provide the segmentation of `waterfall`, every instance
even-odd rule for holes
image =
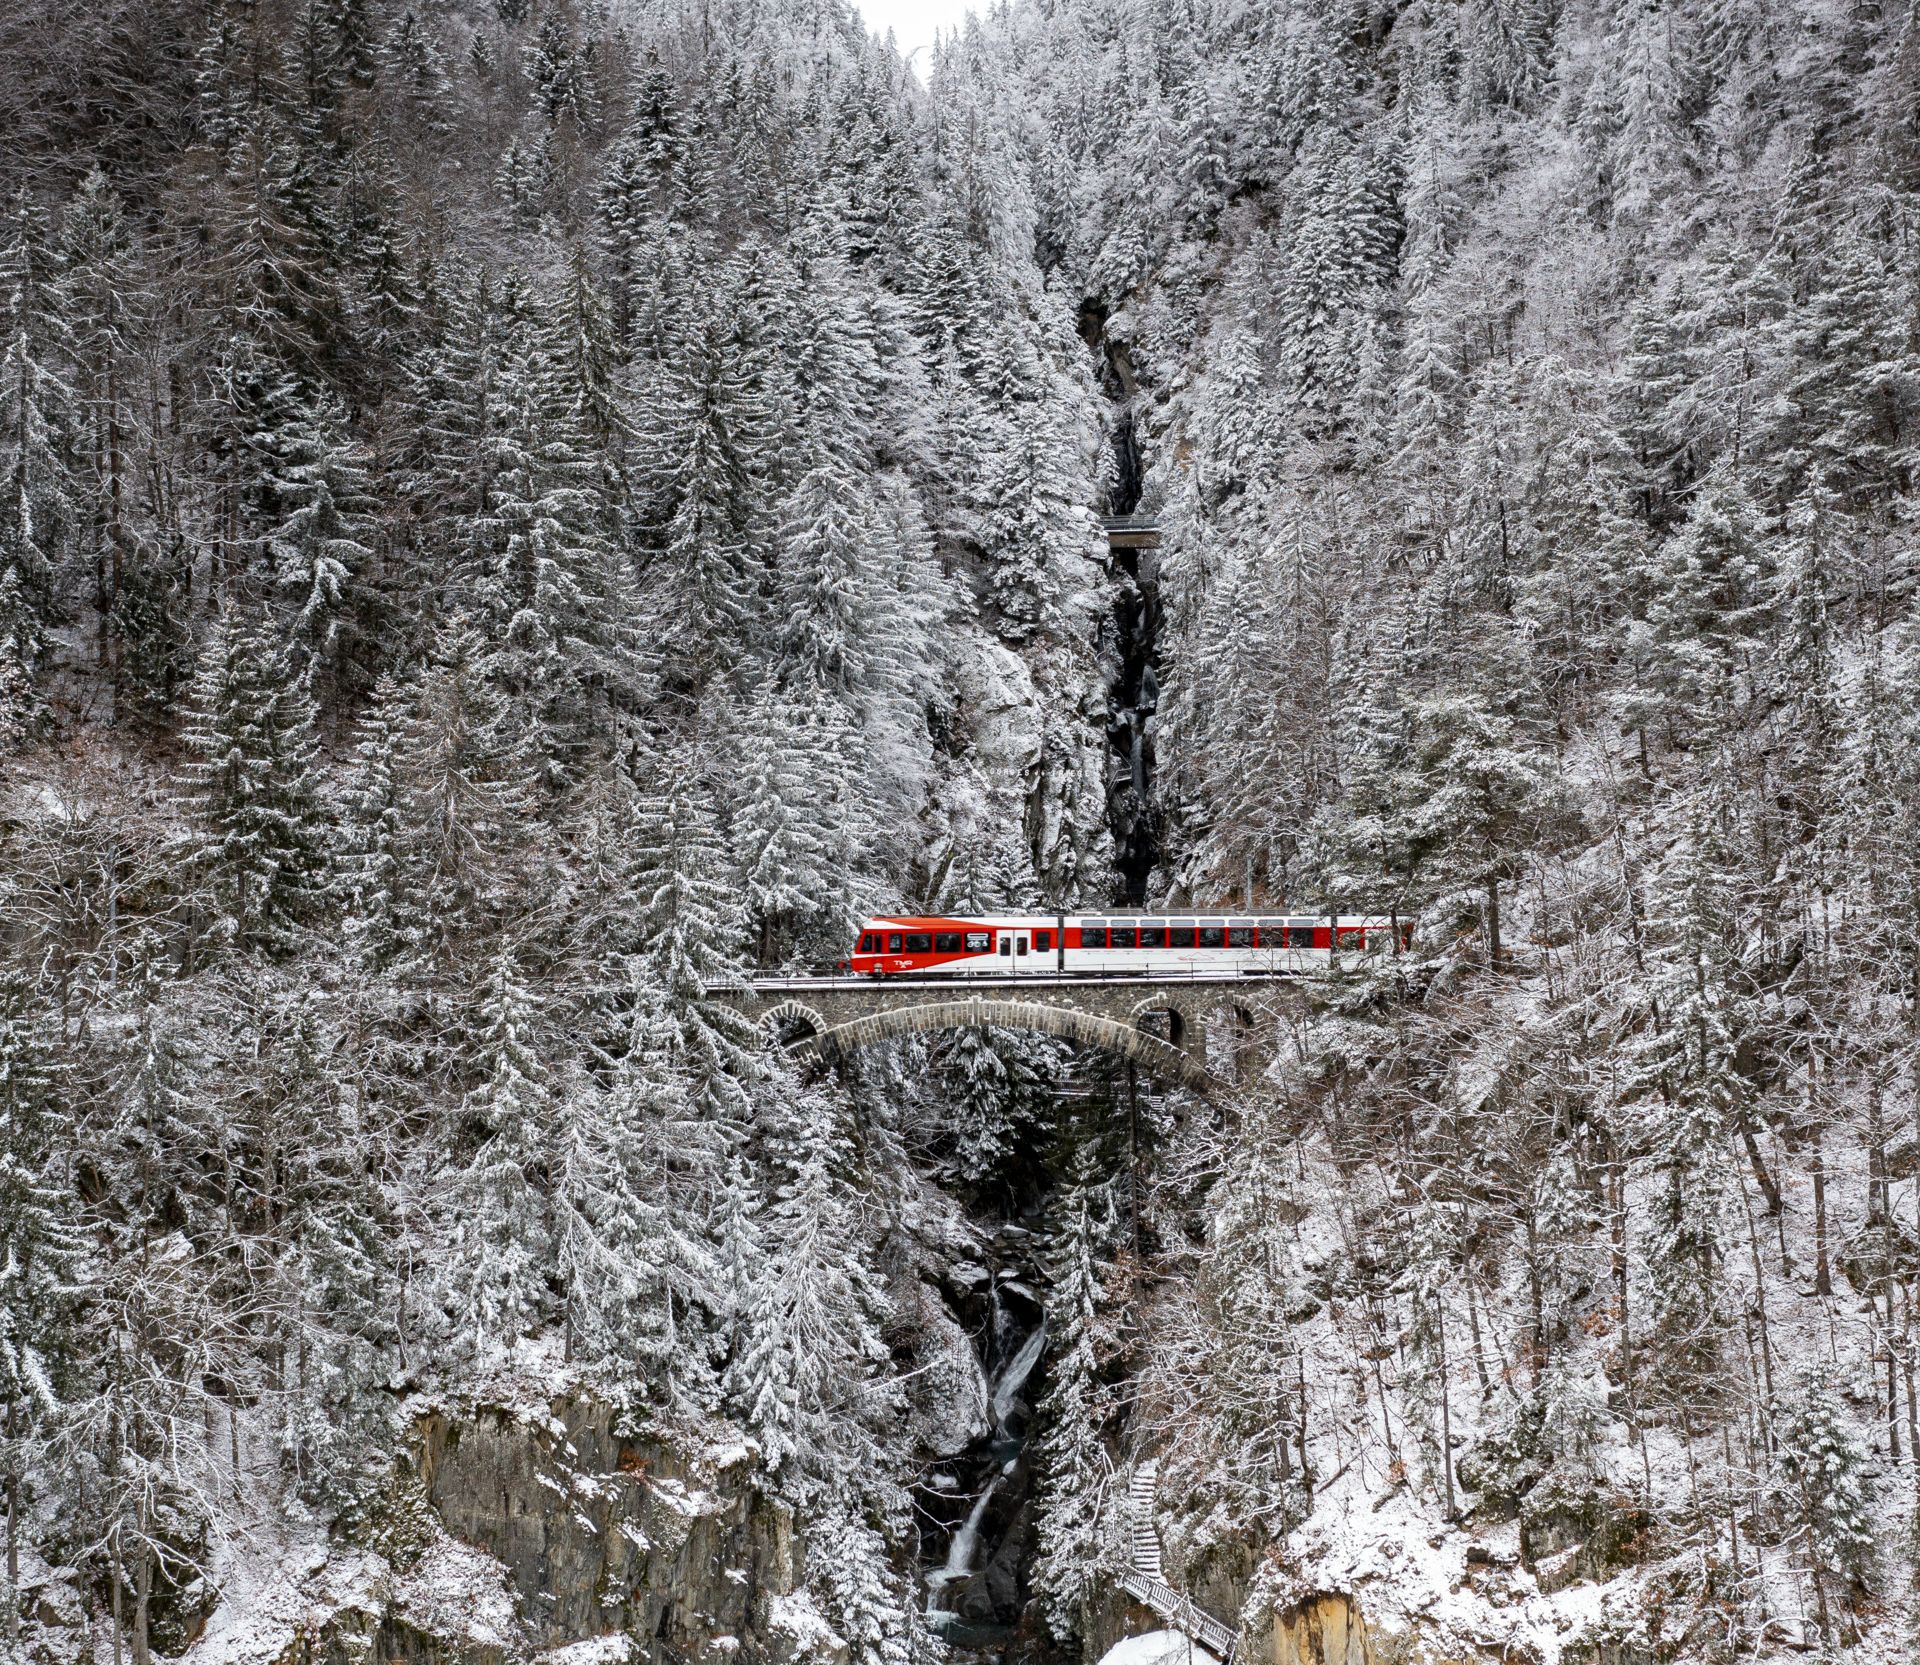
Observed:
[[[970,1577],[974,1571],[973,1560],[979,1543],[981,1523],[991,1499],[1001,1483],[1001,1476],[996,1476],[982,1491],[962,1525],[952,1539],[947,1560],[942,1568],[928,1576],[927,1582],[931,1591],[937,1592],[947,1585]],[[929,1611],[933,1610],[930,1597]]]
[[[991,1416],[995,1430],[1004,1433],[1007,1419],[1015,1400],[1029,1378],[1044,1349],[1046,1338],[1046,1327],[1044,1321],[1034,1331],[1007,1366],[993,1390],[991,1400]]]
[[[925,1575],[927,1617],[948,1644],[966,1650],[1000,1647],[1010,1633],[1012,1615],[1001,1610],[1007,1594],[995,1581],[1003,1578],[1004,1533],[1023,1519],[1027,1479],[1023,1466],[1025,1423],[1022,1395],[1044,1356],[1047,1334],[1043,1315],[1029,1332],[1006,1309],[997,1277],[991,1285],[989,1323],[982,1344],[986,1357],[1004,1360],[988,1384],[989,1433],[970,1448],[966,1460],[980,1489],[950,1539],[943,1564]],[[1026,1300],[1034,1299],[1024,1285],[1012,1284]]]

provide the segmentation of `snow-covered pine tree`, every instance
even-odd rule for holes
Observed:
[[[632,828],[633,892],[638,910],[647,979],[660,993],[673,1032],[669,1044],[675,1064],[685,1075],[696,1112],[720,1127],[742,1131],[752,1120],[751,1089],[764,1075],[758,1038],[746,1016],[711,996],[715,987],[737,981],[745,925],[726,877],[728,865],[704,789],[692,772],[679,768],[662,787],[639,794]]]
[[[815,777],[804,749],[806,726],[803,715],[779,691],[769,677],[744,720],[741,761],[742,799],[729,829],[745,907],[757,940],[757,958],[761,965],[778,965],[796,947],[821,911],[832,888],[825,861],[826,849],[816,818]]]
[[[605,1089],[573,1082],[558,1104],[553,1174],[557,1251],[569,1348],[636,1374],[649,1402],[666,1417],[709,1407],[715,1401],[715,1352],[732,1304],[713,1234],[724,1223],[712,1166],[730,1159],[727,1134],[700,1121],[677,1057],[678,1034],[661,991],[641,975],[631,991],[625,1050],[613,1061]]]
[[[1039,1487],[1033,1584],[1050,1631],[1063,1641],[1083,1631],[1086,1605],[1104,1557],[1101,1512],[1107,1496],[1109,1468],[1101,1440],[1100,1364],[1095,1345],[1102,1291],[1101,1261],[1114,1225],[1113,1201],[1106,1183],[1096,1175],[1094,1142],[1083,1138],[1074,1146],[1057,1199],[1047,1245],[1047,1392],[1040,1408],[1035,1467]]]
[[[764,1463],[797,1498],[830,1495],[854,1482],[871,1459],[878,1421],[894,1398],[881,1376],[889,1354],[880,1334],[887,1310],[884,1288],[867,1263],[849,1143],[836,1125],[838,1110],[823,1093],[779,1070],[768,1079],[756,1099],[757,1164],[760,1193],[756,1224],[761,1243],[779,1246],[748,1272],[735,1347],[726,1378],[727,1396],[758,1442]]]
[[[605,492],[605,474],[577,417],[577,397],[544,332],[529,324],[516,331],[498,365],[485,467],[487,486],[484,505],[469,523],[470,551],[455,584],[489,643],[480,663],[520,730],[515,741],[540,780],[553,789],[581,774],[609,704],[620,710],[635,699],[637,678],[630,623],[635,609]]]
[[[286,596],[291,616],[288,633],[299,671],[318,687],[337,677],[343,649],[342,627],[351,610],[350,587],[361,581],[372,554],[371,499],[359,449],[343,437],[340,413],[323,407],[304,419],[291,416],[278,442],[271,496],[285,516],[266,534],[268,560],[277,588]]]
[[[1458,1511],[1452,1444],[1452,1387],[1447,1324],[1450,1289],[1457,1277],[1459,1211],[1436,1205],[1430,1197],[1414,1199],[1405,1219],[1405,1265],[1394,1291],[1406,1295],[1407,1322],[1402,1339],[1406,1366],[1402,1376],[1403,1436],[1416,1443],[1425,1486],[1451,1519]]]
[[[455,974],[474,942],[488,939],[523,888],[536,857],[523,833],[536,807],[519,746],[520,734],[500,692],[485,673],[486,642],[470,618],[454,613],[439,630],[400,728],[395,762],[400,790],[410,809],[410,842],[415,848],[423,964],[443,975]]]
[[[1748,1016],[1734,934],[1737,928],[1729,860],[1714,810],[1693,816],[1677,876],[1674,936],[1655,980],[1650,1030],[1634,1054],[1630,1085],[1659,1096],[1648,1143],[1660,1177],[1652,1201],[1645,1250],[1652,1316],[1651,1352],[1656,1384],[1688,1418],[1718,1390],[1731,1321],[1723,1282],[1725,1263],[1735,1244],[1729,1237],[1734,1181],[1729,1165],[1729,1143],[1736,1126],[1754,1148],[1737,1057]]]
[[[1477,889],[1484,897],[1488,962],[1497,966],[1503,955],[1499,888],[1525,869],[1526,850],[1565,840],[1577,829],[1571,799],[1550,758],[1512,719],[1471,697],[1449,696],[1423,701],[1414,714],[1412,759],[1414,800],[1404,810],[1413,857],[1428,866],[1432,881]]]
[[[567,119],[584,133],[597,126],[600,101],[594,66],[594,47],[573,41],[564,16],[551,12],[542,18],[535,38],[523,49],[522,68],[534,90],[536,105],[551,127]]]
[[[328,831],[314,775],[313,711],[303,682],[254,620],[230,604],[216,621],[200,657],[183,734],[193,759],[184,768],[182,804],[192,821],[180,848],[186,868],[205,884],[211,936],[230,947],[288,951],[324,906],[327,885]]]
[[[456,267],[439,275],[428,298],[426,335],[404,366],[405,448],[392,462],[392,473],[408,508],[407,523],[419,545],[418,570],[426,586],[439,590],[469,554],[471,528],[489,507],[494,436],[500,420],[497,384],[511,319],[506,316],[496,279],[485,267],[471,273]]]
[[[62,1376],[73,1364],[73,1277],[79,1244],[62,1170],[73,1152],[72,1126],[61,1099],[55,1031],[23,980],[11,975],[0,979],[0,1507],[6,1522],[4,1585],[8,1607],[7,1635],[17,1638],[21,1553],[32,1495],[52,1479],[51,1448],[63,1402]]]
[[[1023,1154],[1023,1144],[1042,1124],[1051,1104],[1059,1058],[1054,1051],[1033,1046],[1031,1037],[980,1027],[959,1028],[936,1053],[935,1065],[942,1088],[942,1120],[950,1142],[954,1169],[965,1182],[990,1193],[1001,1181],[1014,1181],[1013,1166]]]
[[[381,81],[402,104],[414,126],[430,135],[450,131],[449,80],[445,67],[444,47],[431,21],[423,20],[417,8],[407,7],[378,46]]]
[[[866,589],[874,582],[876,561],[868,543],[862,490],[854,466],[821,448],[799,478],[785,503],[780,531],[781,636],[778,646],[779,658],[796,682],[845,696],[872,686],[879,643],[871,636],[873,608]]]
[[[656,458],[645,514],[653,550],[642,575],[644,613],[653,655],[669,692],[686,699],[733,670],[744,642],[756,634],[768,507],[763,480],[762,437],[769,421],[764,362],[748,337],[727,314],[727,295],[704,302],[703,315],[684,331],[660,377],[656,405],[639,424],[639,444]]]
[[[441,1220],[447,1243],[435,1289],[455,1350],[484,1360],[509,1350],[550,1316],[555,1247],[550,1188],[554,1150],[555,1116],[551,1078],[538,1053],[535,1002],[519,975],[511,950],[502,949],[488,984],[475,1063],[483,1075],[458,1108],[462,1165],[444,1192]]]
[[[1764,620],[1776,553],[1759,508],[1738,473],[1724,464],[1713,469],[1694,492],[1684,525],[1653,552],[1651,570],[1639,578],[1646,595],[1644,620],[1629,627],[1628,648],[1636,663],[1632,689],[1615,699],[1623,720],[1669,745],[1689,737],[1698,744],[1716,731],[1714,723],[1701,718],[1725,713],[1740,696],[1734,680],[1744,643]]]
[[[417,939],[417,925],[409,916],[407,843],[411,829],[397,769],[397,750],[410,705],[412,689],[386,673],[376,683],[354,744],[355,770],[342,804],[341,848],[335,871],[345,933],[364,964],[371,968],[388,965]]]
[[[1867,1589],[1879,1558],[1875,1476],[1872,1458],[1830,1373],[1812,1364],[1801,1368],[1772,1416],[1781,1474],[1779,1503],[1797,1521],[1801,1534],[1798,1548],[1812,1582],[1822,1631],[1830,1646],[1839,1636],[1829,1604],[1836,1595],[1852,1606]]]
[[[61,237],[62,291],[71,331],[76,411],[75,463],[88,485],[85,513],[78,518],[74,580],[89,569],[94,576],[99,641],[116,678],[116,695],[135,700],[171,692],[161,665],[178,674],[179,644],[168,640],[166,613],[154,605],[167,588],[166,545],[142,547],[128,503],[129,477],[137,455],[131,393],[138,344],[152,298],[144,250],[120,196],[101,169],[90,170],[66,207]]]
[[[12,211],[0,249],[0,434],[0,745],[17,744],[37,729],[43,710],[43,661],[56,604],[56,578],[75,539],[77,514],[72,469],[76,421],[70,377],[71,333],[56,280],[55,255],[46,216],[23,198]]]
[[[1233,1514],[1273,1532],[1286,1531],[1306,1503],[1308,1482],[1301,1451],[1306,1411],[1299,1392],[1299,1343],[1286,1317],[1307,1305],[1307,1278],[1299,1263],[1296,1234],[1289,1223],[1300,1204],[1282,1117],[1269,1113],[1248,1119],[1247,1139],[1222,1177],[1209,1252],[1196,1283],[1200,1335],[1176,1339],[1204,1363],[1193,1412],[1204,1433],[1187,1471],[1204,1466],[1206,1486],[1217,1489]]]
[[[1004,635],[1014,643],[1069,630],[1085,589],[1086,567],[1098,556],[1097,529],[1087,503],[1093,483],[1083,476],[1076,448],[1047,403],[1023,399],[1002,408],[993,416],[981,492],[983,537],[989,565],[988,589]]]
[[[883,1534],[846,1504],[824,1506],[810,1517],[807,1535],[806,1580],[836,1634],[845,1641],[855,1665],[914,1665],[931,1657],[937,1644],[928,1632],[914,1595],[897,1572]]]

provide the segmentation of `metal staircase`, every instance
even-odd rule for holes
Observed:
[[[1157,1460],[1150,1459],[1136,1466],[1130,1479],[1128,1489],[1133,1565],[1133,1570],[1145,1579],[1165,1583],[1160,1543],[1153,1521],[1153,1509],[1157,1483]]]
[[[1128,1511],[1133,1565],[1118,1576],[1122,1589],[1200,1644],[1217,1653],[1225,1665],[1232,1665],[1237,1632],[1221,1621],[1195,1607],[1190,1598],[1172,1589],[1165,1579],[1160,1542],[1154,1523],[1154,1502],[1157,1480],[1157,1461],[1151,1459],[1136,1466],[1128,1483]]]

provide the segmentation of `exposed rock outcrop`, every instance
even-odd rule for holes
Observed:
[[[630,1659],[704,1665],[745,1658],[777,1665],[841,1665],[846,1651],[801,1586],[802,1554],[791,1513],[759,1491],[749,1450],[740,1444],[712,1446],[623,1432],[615,1409],[586,1393],[565,1393],[546,1405],[482,1405],[458,1412],[436,1408],[418,1415],[406,1451],[386,1482],[349,1514],[331,1543],[231,1571],[237,1594],[186,1657],[191,1665],[510,1665],[561,1658],[611,1665]]]
[[[1380,1665],[1365,1620],[1352,1598],[1340,1592],[1313,1593],[1274,1617],[1273,1626],[1273,1665]]]

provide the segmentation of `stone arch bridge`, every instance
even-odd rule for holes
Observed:
[[[1288,977],[884,979],[845,977],[771,977],[711,992],[780,1035],[793,1052],[830,1058],[906,1035],[986,1025],[1043,1033],[1130,1059],[1152,1077],[1207,1093],[1245,1075],[1271,1051],[1282,1012],[1304,1005],[1301,979]]]

